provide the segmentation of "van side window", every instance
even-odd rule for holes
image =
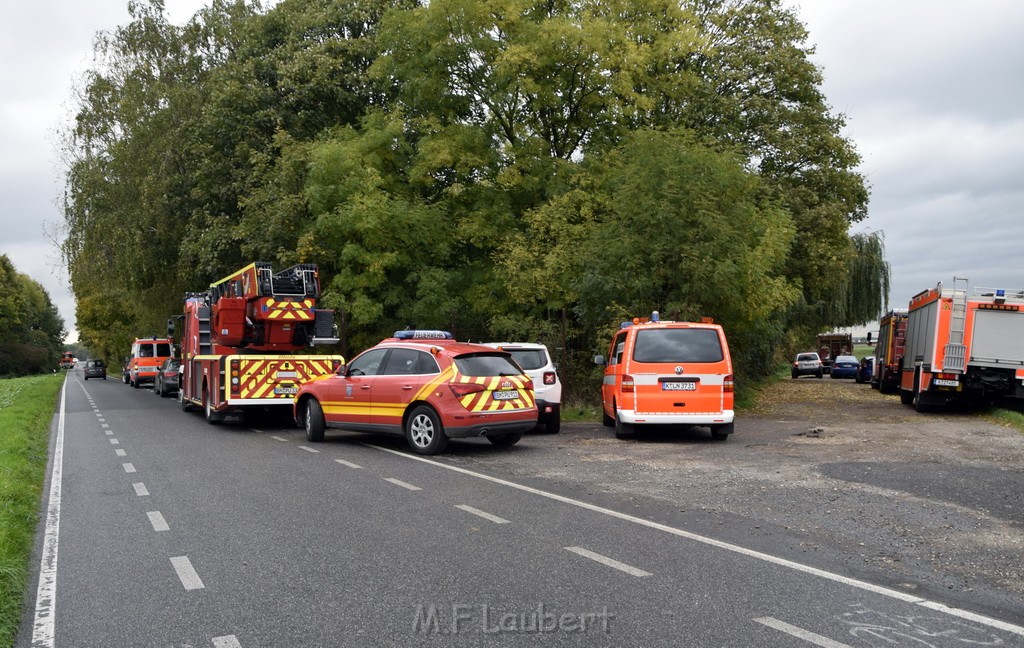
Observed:
[[[624,351],[626,334],[624,332],[615,337],[613,344],[615,349],[613,358],[611,363],[613,366],[621,363]]]

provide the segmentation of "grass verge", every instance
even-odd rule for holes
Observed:
[[[1015,429],[1019,432],[1024,433],[1024,413],[1012,410],[994,408],[984,412],[983,417],[994,423]]]
[[[18,629],[28,570],[28,562],[32,547],[45,475],[48,452],[48,433],[56,398],[65,373],[0,380],[0,646],[11,646]]]

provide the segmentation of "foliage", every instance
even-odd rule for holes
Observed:
[[[19,273],[6,255],[0,255],[0,377],[28,375],[53,371],[58,364],[65,335],[64,323],[45,289],[37,282],[26,275]]]

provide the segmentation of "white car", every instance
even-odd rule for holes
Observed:
[[[560,429],[560,410],[562,387],[546,345],[535,343],[505,342],[507,343],[484,343],[488,346],[495,347],[510,353],[515,361],[533,381],[538,412],[538,425],[542,425],[546,433],[558,433]]]

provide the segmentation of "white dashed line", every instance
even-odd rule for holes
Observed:
[[[360,469],[362,468],[362,466],[342,459],[335,459],[335,462],[347,466],[351,468]]]
[[[216,637],[212,640],[214,648],[241,648],[241,645],[233,634],[228,636]]]
[[[498,524],[502,524],[509,523],[509,520],[507,520],[467,505],[456,505],[457,508],[467,512],[491,521]]]
[[[132,463],[123,463],[122,465],[126,473],[134,473],[137,471],[136,470]]]
[[[125,457],[127,452],[123,449],[116,449],[115,452],[116,456],[121,457]]]
[[[564,547],[569,551],[603,564],[631,575],[638,577],[642,577],[651,576],[652,574],[645,571],[596,553],[579,547]]]
[[[100,417],[98,420],[102,425],[103,423],[103,427],[107,427],[108,426],[104,423],[106,422],[104,417]]]
[[[803,640],[823,648],[851,648],[851,646],[789,624],[771,617],[763,617],[752,619],[756,622],[767,626]]]
[[[279,436],[275,436],[273,435],[269,438],[271,438],[278,441],[286,442],[289,441],[285,438]]]
[[[147,488],[143,482],[140,482],[132,484],[137,496],[149,496],[150,494]]]
[[[113,445],[119,445],[119,440],[115,438],[112,438],[108,441]]]
[[[105,431],[105,435],[110,436],[111,436],[115,433],[114,432],[110,430],[106,430],[108,431]]]
[[[298,446],[298,447],[308,452],[313,453],[319,453],[320,451],[316,449],[306,446],[302,445]]]
[[[110,426],[106,423],[101,423],[101,428],[106,429],[110,428],[108,427]]]
[[[171,562],[183,586],[187,590],[203,589],[205,586],[195,570],[187,556],[171,557]]]
[[[165,519],[159,511],[154,511],[146,513],[155,531],[159,532],[162,531],[168,531],[169,527]]]
[[[423,490],[419,487],[415,486],[394,478],[384,478],[384,480],[396,485],[407,489],[413,491],[418,491]]]

